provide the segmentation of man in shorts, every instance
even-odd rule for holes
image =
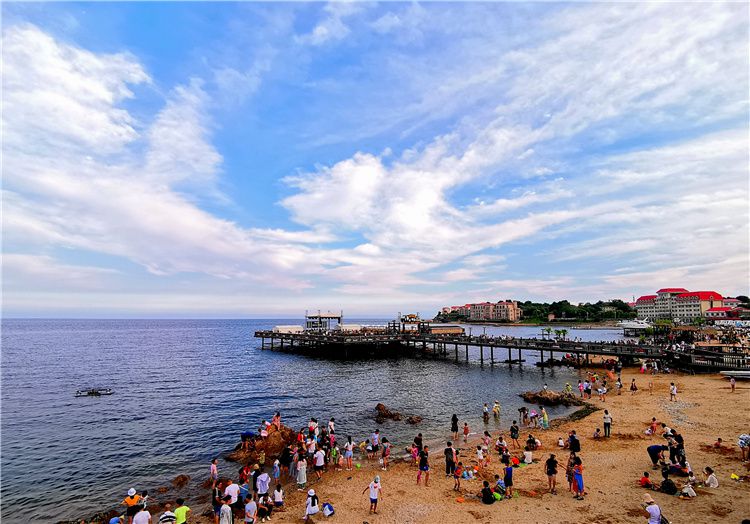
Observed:
[[[322,477],[322,475],[325,465],[325,454],[321,448],[318,448],[313,457],[314,463],[314,468],[316,476],[319,481]]]
[[[377,508],[379,497],[382,497],[382,489],[379,476],[375,476],[374,480],[362,491],[363,495],[369,488],[370,506],[370,514],[377,514]]]

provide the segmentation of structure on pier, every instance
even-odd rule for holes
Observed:
[[[734,345],[727,351],[711,351],[699,348],[689,351],[678,351],[655,345],[618,342],[583,342],[579,341],[466,335],[461,326],[438,324],[423,321],[417,317],[402,316],[384,326],[360,326],[355,330],[343,329],[343,314],[319,313],[306,316],[305,329],[280,329],[257,331],[254,336],[261,339],[261,348],[303,354],[316,357],[349,359],[376,358],[421,357],[469,362],[473,359],[481,364],[520,363],[524,361],[522,352],[539,352],[541,363],[553,362],[555,355],[565,355],[567,362],[588,363],[591,355],[616,359],[627,363],[642,359],[658,360],[670,367],[686,370],[714,372],[726,370],[750,370],[750,348]],[[500,361],[495,359],[495,351],[507,350],[508,359]],[[517,350],[517,358],[513,358],[512,350]]]

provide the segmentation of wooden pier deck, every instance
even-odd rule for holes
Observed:
[[[702,352],[690,353],[669,351],[664,348],[656,346],[610,342],[586,342],[529,338],[502,338],[460,335],[442,335],[396,332],[374,333],[319,332],[283,333],[271,331],[257,331],[254,336],[261,339],[261,349],[266,349],[328,358],[421,357],[470,362],[472,355],[481,365],[523,362],[522,352],[539,352],[541,362],[556,355],[571,354],[578,360],[588,362],[591,355],[631,361],[643,358],[658,360],[674,368],[697,371],[712,372],[727,370],[750,370],[750,355],[747,351],[737,354],[723,354]],[[507,352],[507,360],[496,360],[496,352]],[[513,358],[514,349],[518,357]]]

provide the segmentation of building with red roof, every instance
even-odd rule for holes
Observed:
[[[678,319],[682,321],[688,321],[701,317],[707,317],[706,312],[711,309],[724,307],[722,295],[714,291],[697,291],[691,292],[684,288],[662,288],[656,292],[656,295],[644,295],[636,300],[636,308],[639,318],[652,320],[659,319]]]

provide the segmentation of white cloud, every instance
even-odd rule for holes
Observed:
[[[302,43],[318,46],[331,42],[341,40],[348,36],[351,32],[349,27],[345,22],[346,18],[353,16],[367,8],[367,4],[360,2],[344,0],[346,1],[332,1],[327,3],[324,8],[325,16],[321,21],[317,23],[310,33],[296,37]]]

